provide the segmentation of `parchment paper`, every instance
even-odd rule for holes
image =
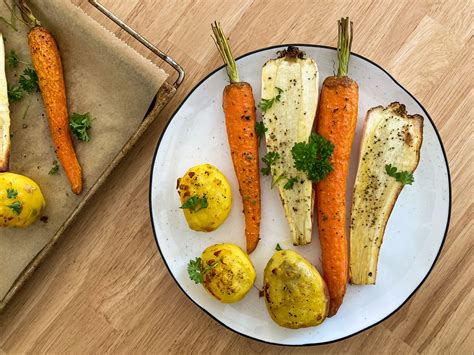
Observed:
[[[54,35],[60,49],[67,88],[69,112],[90,113],[95,119],[92,125],[90,142],[74,141],[85,179],[85,189],[79,197],[73,194],[62,168],[57,175],[47,175],[56,157],[52,144],[40,94],[27,94],[21,101],[10,105],[12,122],[12,150],[10,170],[31,177],[39,184],[46,198],[47,206],[43,214],[48,217],[47,223],[39,221],[25,229],[0,229],[0,302],[31,261],[53,237],[81,200],[140,125],[154,96],[167,77],[165,72],[133,50],[67,0],[37,0],[29,2],[33,11],[43,25]],[[29,29],[17,21],[18,33],[0,21],[0,30],[6,38],[6,53],[14,49],[22,61],[31,63],[26,34]],[[7,77],[10,85],[15,85],[25,65],[21,64],[17,69],[7,69]],[[0,15],[9,18],[9,11],[0,0]]]

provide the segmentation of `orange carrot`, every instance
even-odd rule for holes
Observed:
[[[47,115],[51,134],[54,144],[57,156],[70,182],[72,191],[76,194],[80,194],[83,188],[82,171],[76,155],[71,137],[63,72],[59,51],[56,43],[51,33],[46,30],[32,14],[30,10],[23,1],[20,1],[20,8],[26,20],[27,20],[35,26],[28,32],[28,42],[31,52],[33,65],[37,73],[40,89]]]
[[[248,83],[239,80],[236,64],[231,52],[228,42],[218,22],[214,22],[212,28],[215,36],[214,40],[223,59],[226,64],[230,82],[225,88],[223,94],[223,109],[225,114],[227,134],[234,168],[239,184],[239,190],[242,198],[245,220],[245,231],[247,246],[247,253],[254,251],[259,241],[261,213],[260,178],[259,170],[258,141],[255,130],[256,120],[256,111],[252,88]]]
[[[329,289],[330,301],[329,316],[333,316],[341,305],[345,294],[348,275],[348,251],[346,227],[346,185],[351,151],[358,113],[358,84],[347,76],[352,36],[352,25],[347,17],[339,21],[339,35],[338,46],[339,68],[337,76],[327,77],[323,84],[318,108],[316,129],[318,134],[332,142],[335,146],[332,158],[333,171],[316,185],[316,210],[321,248],[324,277]]]

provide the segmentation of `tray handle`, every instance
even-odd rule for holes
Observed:
[[[180,86],[185,76],[185,71],[176,61],[156,47],[149,41],[136,31],[125,23],[104,6],[100,4],[98,0],[89,0],[89,4],[90,3],[134,38],[167,63],[174,69],[178,72],[178,77],[172,85],[176,89]]]

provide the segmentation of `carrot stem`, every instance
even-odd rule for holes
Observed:
[[[25,0],[19,0],[18,3],[15,1],[16,4],[20,10],[22,16],[24,21],[26,22],[26,24],[32,27],[38,26],[42,26],[39,20],[33,15],[32,11],[27,4]]]
[[[337,51],[339,62],[337,77],[347,76],[348,72],[348,68],[353,36],[353,24],[348,17],[338,20],[338,40]]]
[[[236,83],[240,82],[235,60],[232,54],[228,40],[223,31],[221,27],[219,22],[215,21],[211,25],[214,35],[213,39],[223,60],[226,65],[227,72],[231,83]]]

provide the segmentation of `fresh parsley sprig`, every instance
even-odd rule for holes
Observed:
[[[72,132],[79,140],[86,142],[90,141],[90,137],[88,132],[92,125],[92,118],[89,112],[84,114],[72,113],[69,124]]]
[[[29,93],[37,92],[41,91],[40,90],[38,82],[38,77],[36,72],[33,68],[27,67],[20,76],[19,79],[19,84],[22,90]]]
[[[38,78],[36,73],[34,69],[27,67],[19,77],[18,85],[12,86],[8,85],[8,97],[10,102],[16,102],[20,100],[25,92],[30,93],[39,92]],[[14,56],[11,59],[13,64],[18,58]]]
[[[200,257],[197,257],[193,260],[192,258],[189,262],[187,268],[188,274],[191,280],[195,282],[196,284],[200,284],[204,283],[204,275],[210,270],[218,265],[218,262],[214,262],[214,263],[205,267],[202,266],[202,261]]]
[[[191,259],[188,264],[187,268],[188,274],[191,280],[192,280],[197,284],[202,284],[204,280],[203,281],[203,276],[201,272],[202,271],[202,267],[201,258],[197,257],[193,260]]]
[[[20,60],[17,53],[12,48],[6,57],[6,60],[9,68],[17,68],[19,65],[21,63],[27,66],[31,67],[31,64],[24,61]],[[23,74],[28,74],[28,72],[34,71],[34,69],[29,68],[30,70]],[[33,75],[36,75],[36,71],[35,74]]]
[[[385,167],[386,172],[389,176],[393,177],[404,186],[405,185],[411,185],[414,181],[414,179],[413,174],[407,171],[402,171],[398,172],[396,167],[395,167],[390,164],[386,164]]]
[[[280,157],[280,154],[277,152],[268,152],[262,159],[263,163],[266,164],[266,167],[261,168],[261,173],[266,176],[271,174],[271,168],[276,162]]]
[[[11,68],[17,68],[20,62],[18,56],[14,50],[10,50],[10,51],[8,54],[6,59],[7,59],[8,66]]]
[[[276,96],[270,99],[264,99],[262,98],[259,104],[259,106],[260,110],[264,113],[268,111],[273,105],[274,102],[279,102],[281,98],[281,94],[283,91],[281,88],[277,87],[274,88],[278,91],[278,92]]]
[[[8,85],[8,97],[9,101],[14,102],[15,102],[19,101],[22,97],[23,96],[23,92],[20,86],[19,85],[15,86],[12,86]]]
[[[192,212],[197,212],[200,210],[208,207],[208,201],[206,197],[207,196],[200,197],[196,195],[194,195],[184,202],[180,208],[183,209],[188,209]]]
[[[334,149],[334,145],[329,141],[320,135],[312,133],[307,143],[303,142],[296,143],[293,147],[291,151],[294,162],[294,167],[299,171],[305,172],[308,179],[314,182],[317,182],[325,178],[333,169],[330,159]]]

